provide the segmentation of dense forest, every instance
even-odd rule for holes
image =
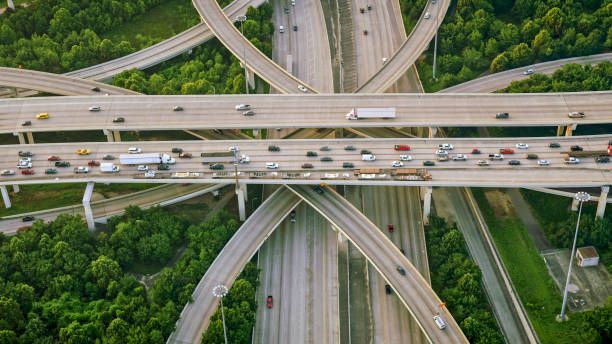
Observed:
[[[190,225],[184,217],[169,214],[161,208],[154,208],[144,211],[136,207],[128,207],[124,216],[109,219],[107,231],[94,236],[80,217],[62,215],[50,223],[36,221],[30,229],[10,238],[0,234],[0,343],[163,343],[172,331],[182,308],[190,299],[194,288],[214,259],[239,226],[232,214],[222,212],[201,225]],[[253,263],[249,263],[226,297],[225,314],[232,343],[249,343],[255,308],[254,291],[257,284],[258,271]],[[149,290],[136,279],[131,267],[136,263],[168,263],[179,247],[183,245],[183,253],[173,266],[164,268]],[[218,332],[217,315],[211,321],[210,330],[205,333],[205,342],[222,343],[222,333]]]
[[[245,93],[245,83],[243,70],[238,59],[231,54],[219,41],[215,39],[193,49],[191,55],[187,54],[145,71],[133,70],[125,71],[114,77],[113,85],[148,94],[236,94]],[[271,20],[273,12],[270,3],[264,3],[258,8],[249,7],[247,11],[247,20],[243,23],[245,36],[258,48],[268,56],[272,55],[272,36],[275,29]]]
[[[431,274],[431,282],[434,290],[444,302],[470,342],[476,344],[484,344],[505,343],[503,338],[492,315],[487,298],[482,288],[482,277],[481,272],[477,265],[470,259],[463,236],[457,228],[449,226],[442,217],[430,215],[430,228],[425,231],[427,243],[427,252]]]
[[[494,72],[527,65],[539,61],[554,60],[567,57],[590,55],[612,48],[612,0],[599,1],[595,0],[580,1],[568,0],[460,0],[452,2],[457,6],[451,6],[439,30],[437,72],[439,79],[436,89],[445,88],[474,78],[487,70]],[[426,59],[418,64],[423,79],[430,79],[433,61],[433,43]],[[419,0],[408,1],[415,5]]]

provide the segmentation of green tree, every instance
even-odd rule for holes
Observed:
[[[122,273],[119,264],[115,261],[105,256],[101,256],[91,263],[91,267],[93,274],[97,281],[98,287],[105,289],[112,280],[117,280],[121,277]]]

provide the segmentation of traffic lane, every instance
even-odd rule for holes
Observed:
[[[441,301],[414,267],[401,253],[366,217],[330,188],[325,188],[324,195],[318,195],[309,187],[297,185],[293,186],[285,185],[308,203],[312,205],[325,217],[340,228],[363,253],[391,285],[404,304],[415,317],[430,340],[434,342],[467,342],[467,340],[450,314],[444,307],[440,307]],[[438,329],[431,317],[437,313],[441,314],[447,324],[445,331]],[[401,266],[406,270],[406,275],[402,276],[396,271],[396,266]]]
[[[207,328],[210,316],[216,311],[218,299],[214,297],[210,291],[215,285],[220,284],[231,286],[244,266],[263,242],[284,218],[300,201],[299,197],[283,188],[279,188],[275,193],[270,196],[243,224],[221,251],[198,284],[192,295],[194,301],[185,306],[176,325],[176,329],[168,339],[168,343],[192,342],[190,343],[200,342],[203,331]]]

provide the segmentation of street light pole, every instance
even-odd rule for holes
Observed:
[[[439,20],[439,6],[436,15],[436,29],[435,34],[434,49],[433,68],[433,77],[434,81],[437,80],[436,77],[436,67],[437,47],[438,28]]]
[[[225,344],[229,343],[228,342],[227,339],[226,324],[225,326],[224,314],[222,298],[227,294],[228,290],[229,289],[225,286],[220,284],[214,287],[212,292],[214,296],[220,299],[222,314],[222,318],[224,334]]]
[[[568,270],[568,273],[565,286],[562,307],[561,312],[558,316],[558,321],[565,321],[565,310],[567,299],[568,293],[568,289],[571,276],[573,261],[575,253],[577,239],[582,207],[584,201],[589,201],[591,196],[585,192],[579,192],[573,197],[580,202],[578,216],[573,243]]]
[[[246,44],[245,42],[243,49],[244,70],[246,94],[248,95],[249,93],[248,82],[247,73],[247,69],[246,48]],[[236,20],[240,22],[241,24],[241,32],[244,37],[243,24],[246,19],[246,15],[240,15],[236,17]]]

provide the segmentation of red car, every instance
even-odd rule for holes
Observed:
[[[471,153],[474,154],[481,154],[481,151],[478,149],[474,148]]]
[[[398,144],[394,146],[395,151],[396,150],[407,151],[411,149],[412,148],[408,145],[404,144]]]
[[[59,161],[60,159],[60,157],[58,156],[53,155],[48,157],[48,161]]]
[[[271,295],[270,294],[267,298],[267,308],[272,308],[273,303],[273,299]]]
[[[100,162],[98,161],[91,160],[93,161],[89,161],[88,164],[90,166],[99,166],[100,164]]]
[[[22,169],[21,172],[22,174],[27,175],[33,175],[35,173],[33,169]]]
[[[313,165],[309,163],[305,163],[300,166],[304,169],[311,168],[313,168]]]
[[[514,150],[510,148],[503,148],[498,151],[502,154],[513,154],[514,152]]]
[[[393,224],[389,224],[388,227],[388,231],[392,233],[394,232],[394,228]]]
[[[179,158],[191,158],[192,156],[192,154],[190,153],[183,153],[185,152],[179,154]]]

